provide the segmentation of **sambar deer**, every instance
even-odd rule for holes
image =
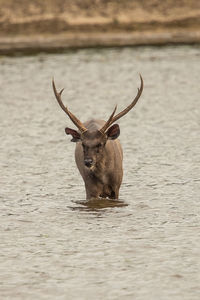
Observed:
[[[120,134],[120,129],[118,124],[112,125],[113,123],[126,114],[134,107],[141,95],[143,90],[143,80],[140,74],[141,85],[135,98],[129,106],[115,116],[117,105],[107,121],[92,119],[84,123],[83,123],[71,112],[68,109],[63,103],[61,99],[61,95],[64,89],[59,92],[57,92],[54,81],[52,83],[55,96],[60,106],[78,129],[78,131],[70,128],[65,128],[66,134],[72,136],[72,142],[76,142],[75,157],[76,163],[80,173],[85,183],[86,195],[87,200],[94,198],[103,198],[118,199],[119,195],[119,189],[122,181],[123,173],[123,168],[122,164],[123,158],[123,152],[119,140],[117,139]]]

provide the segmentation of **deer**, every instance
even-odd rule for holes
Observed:
[[[106,198],[114,200],[119,200],[119,190],[122,182],[123,174],[123,154],[122,147],[118,138],[120,134],[120,127],[115,122],[125,115],[135,106],[141,95],[143,90],[143,79],[140,74],[140,88],[138,88],[137,94],[133,101],[122,111],[115,115],[117,108],[117,104],[107,121],[96,119],[91,119],[83,123],[64,105],[61,96],[64,89],[58,92],[55,85],[54,78],[52,81],[53,90],[58,103],[63,111],[66,113],[78,130],[77,130],[66,127],[64,132],[72,137],[71,141],[76,143],[75,152],[75,158],[76,164],[85,184],[86,200]]]

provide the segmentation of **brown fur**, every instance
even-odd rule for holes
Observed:
[[[119,195],[119,189],[122,181],[123,173],[122,161],[123,159],[122,149],[120,143],[118,139],[112,140],[106,140],[105,136],[101,136],[99,137],[98,133],[99,133],[98,129],[100,129],[105,122],[100,120],[91,120],[83,124],[88,128],[87,136],[91,136],[91,139],[87,138],[87,143],[97,144],[99,140],[105,140],[105,145],[102,150],[102,154],[99,160],[96,161],[96,165],[94,169],[87,168],[84,164],[84,154],[82,145],[82,141],[76,143],[75,157],[76,163],[82,177],[85,183],[86,193],[86,199],[101,197],[114,199],[118,199]],[[97,136],[95,139],[95,135]]]
[[[116,105],[107,122],[100,120],[91,120],[83,124],[62,102],[61,96],[63,89],[58,93],[53,79],[52,84],[54,93],[59,105],[79,130],[79,132],[70,128],[65,128],[66,134],[72,136],[72,142],[76,142],[75,158],[77,166],[84,181],[85,182],[86,194],[87,199],[101,197],[114,199],[118,199],[119,195],[119,189],[122,181],[123,173],[122,162],[123,158],[122,149],[120,143],[117,139],[120,133],[120,129],[118,124],[111,125],[129,112],[136,104],[142,93],[143,89],[143,80],[140,74],[140,79],[141,83],[136,96],[130,105],[129,105],[122,111],[115,115],[117,107]]]

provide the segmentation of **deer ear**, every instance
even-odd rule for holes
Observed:
[[[65,132],[68,136],[70,134],[72,137],[72,141],[71,139],[72,142],[76,142],[80,141],[80,135],[76,130],[68,128],[65,128]]]
[[[120,129],[118,124],[115,124],[111,126],[106,132],[108,139],[114,140],[114,139],[118,138],[118,137],[120,134]]]

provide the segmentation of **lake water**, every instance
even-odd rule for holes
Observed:
[[[0,81],[1,85],[0,118],[1,141],[0,146],[1,175],[0,180],[0,299],[99,299],[147,300],[151,299],[200,300],[200,46],[180,46],[178,47],[149,47],[110,49],[94,49],[74,51],[60,54],[39,54],[35,56],[0,57]],[[70,137],[65,135],[64,128],[74,126],[58,105],[53,94],[51,82],[53,76],[58,89],[65,88],[62,99],[83,122],[92,117],[106,120],[117,103],[120,111],[135,97],[140,84],[139,73],[144,77],[144,91],[135,108],[119,121],[121,132],[120,138],[124,154],[124,177],[120,192],[120,202],[96,201],[85,203],[85,192],[83,182],[74,162],[74,152],[75,144],[70,142]]]

